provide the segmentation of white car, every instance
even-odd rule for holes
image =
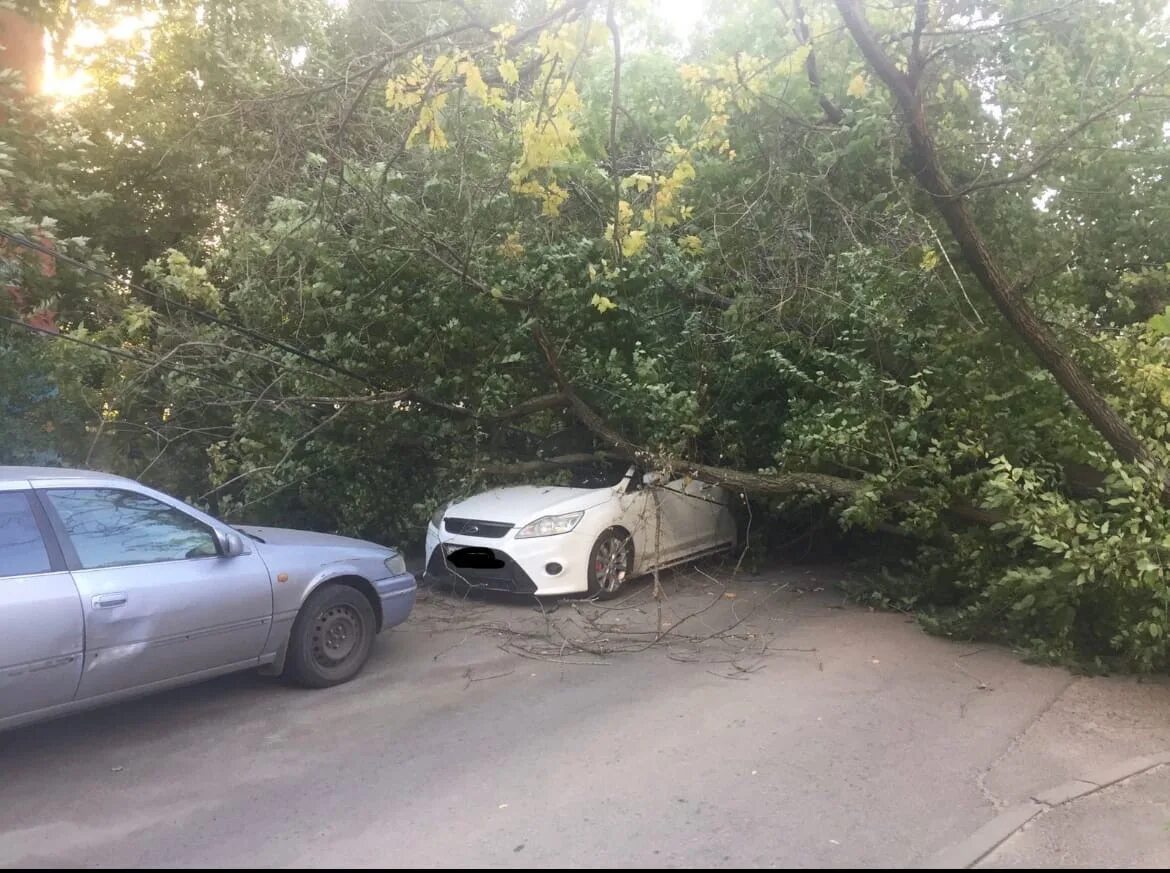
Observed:
[[[613,597],[627,580],[655,569],[709,555],[735,546],[736,526],[723,489],[689,478],[671,478],[659,473],[641,474],[637,467],[621,462],[574,469],[568,486],[521,486],[496,489],[440,507],[429,522],[426,539],[427,575],[436,579],[460,582],[478,588],[542,595],[585,593],[602,598]]]

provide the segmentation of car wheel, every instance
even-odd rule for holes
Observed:
[[[372,607],[364,595],[347,585],[333,584],[321,588],[312,593],[299,612],[292,628],[285,674],[294,681],[307,687],[322,688],[344,683],[357,676],[369,658],[376,632],[376,620]]]
[[[587,572],[589,596],[601,599],[609,599],[616,596],[632,572],[634,565],[634,552],[632,540],[629,534],[619,528],[610,528],[602,533],[596,541],[591,551]]]

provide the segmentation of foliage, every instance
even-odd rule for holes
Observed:
[[[834,517],[842,533],[901,530],[868,595],[918,612],[939,633],[1004,639],[1038,656],[1160,670],[1170,665],[1165,561],[1170,522],[1157,471],[1122,465],[1000,318],[916,183],[888,94],[867,67],[831,2],[713,4],[688,47],[666,40],[649,3],[617,3],[623,45],[614,105],[615,57],[602,3],[246,1],[227,6],[192,2],[109,4],[157,17],[150,34],[83,53],[95,91],[59,112],[26,100],[2,128],[0,225],[133,281],[133,289],[60,264],[52,277],[13,254],[24,303],[1,310],[24,317],[50,306],[69,335],[124,351],[130,358],[6,330],[4,458],[26,457],[50,445],[65,458],[138,474],[235,518],[264,518],[410,542],[438,501],[500,479],[492,469],[549,450],[573,421],[558,408],[513,418],[510,409],[559,389],[531,335],[535,320],[555,339],[565,376],[609,424],[646,451],[766,477],[813,471],[858,483],[849,500],[802,493],[767,498],[780,519]],[[1164,220],[1170,205],[1165,15],[1143,0],[1091,0],[1040,10],[1021,0],[966,0],[932,11],[924,111],[986,240],[1029,301],[1163,462],[1170,419],[1170,300]],[[914,3],[868,10],[887,43],[903,47],[914,31]],[[955,506],[980,507],[995,523],[973,525]],[[53,31],[67,45],[68,14]]]

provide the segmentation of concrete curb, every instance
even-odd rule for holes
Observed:
[[[1008,808],[964,840],[939,852],[919,867],[923,869],[963,869],[972,867],[1035,818],[1057,807],[1162,765],[1170,763],[1170,750],[1155,755],[1133,758],[1113,766],[1092,771],[1087,775],[1058,785],[1036,794],[1029,800]]]

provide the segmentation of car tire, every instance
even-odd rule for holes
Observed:
[[[614,527],[602,532],[593,545],[586,570],[588,586],[588,596],[603,600],[611,599],[619,593],[626,582],[631,577],[634,565],[634,548],[631,535],[624,530]]]
[[[290,638],[284,675],[298,684],[312,688],[324,688],[344,683],[354,678],[362,669],[370,656],[377,627],[375,614],[368,600],[362,593],[346,584],[331,584],[315,590],[303,605],[294,622]]]

